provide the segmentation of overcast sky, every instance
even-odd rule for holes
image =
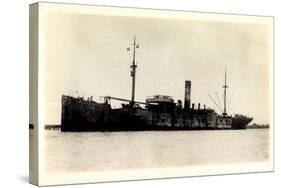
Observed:
[[[95,99],[99,101],[99,96],[108,95],[127,99],[131,99],[131,80],[129,67],[132,61],[132,54],[125,49],[132,44],[134,35],[137,37],[137,42],[140,46],[136,56],[138,66],[136,76],[136,100],[144,101],[146,96],[157,94],[170,95],[176,100],[184,98],[184,80],[192,80],[191,102],[205,104],[213,109],[214,105],[207,94],[211,94],[216,99],[215,92],[217,92],[222,103],[222,87],[224,80],[224,71],[227,66],[228,82],[229,87],[228,94],[233,97],[228,107],[229,113],[237,113],[249,115],[254,118],[254,122],[263,123],[268,123],[270,119],[270,66],[271,53],[270,46],[271,29],[270,24],[194,20],[150,18],[145,18],[118,16],[104,16],[91,14],[49,13],[44,20],[44,38],[44,56],[46,73],[45,78],[45,93],[47,114],[45,124],[60,124],[61,106],[61,94],[70,94],[77,90],[82,95],[88,96],[93,95]]]

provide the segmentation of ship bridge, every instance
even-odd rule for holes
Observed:
[[[156,103],[154,104],[161,103],[174,103],[174,101],[172,97],[171,96],[163,95],[156,95],[152,96],[148,96],[146,99],[146,102],[147,104],[151,104]]]
[[[175,104],[173,98],[171,96],[163,95],[153,95],[155,96],[150,96],[146,98],[146,107],[151,110],[159,112],[173,112],[175,108]]]

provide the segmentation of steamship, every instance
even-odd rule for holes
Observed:
[[[140,47],[136,43],[136,39],[134,36],[134,42],[132,47],[127,49],[129,52],[132,48],[133,58],[131,67],[132,87],[132,94],[130,100],[111,96],[101,96],[104,100],[102,103],[94,101],[92,96],[87,98],[64,95],[62,97],[61,131],[138,131],[161,130],[207,130],[230,129],[245,129],[247,124],[252,121],[253,118],[242,115],[228,115],[226,108],[226,92],[228,87],[226,81],[226,73],[225,71],[224,94],[224,106],[223,113],[219,114],[214,110],[198,103],[196,109],[194,103],[191,104],[191,80],[185,80],[184,105],[181,100],[175,101],[171,96],[163,95],[156,95],[146,98],[145,102],[135,101],[135,87],[136,71],[137,67],[135,57],[136,49]],[[116,100],[124,102],[120,108],[112,108],[111,104],[111,100]]]

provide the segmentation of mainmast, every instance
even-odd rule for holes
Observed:
[[[227,115],[226,104],[226,95],[227,97],[226,89],[228,88],[227,83],[227,69],[225,69],[225,81],[223,86],[222,86],[224,89],[224,97],[223,95],[224,99],[224,103],[223,116],[226,116]]]
[[[134,106],[135,102],[135,86],[136,70],[137,67],[136,62],[136,49],[140,47],[138,46],[140,45],[136,44],[136,38],[134,35],[133,51],[133,59],[131,67],[130,65],[131,70],[131,74],[130,72],[132,79],[132,94],[130,103],[132,107]],[[128,50],[129,52],[131,48],[130,47],[126,49]]]

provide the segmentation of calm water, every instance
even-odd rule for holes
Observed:
[[[84,133],[63,133],[59,131],[46,131],[45,138],[46,150],[45,158],[48,172],[72,172],[102,170],[127,169],[158,167],[168,167],[194,165],[231,163],[250,162],[256,162],[268,159],[269,141],[269,129],[250,129],[248,130],[229,130],[207,131],[158,131],[136,132],[120,132],[102,133],[98,132]]]

